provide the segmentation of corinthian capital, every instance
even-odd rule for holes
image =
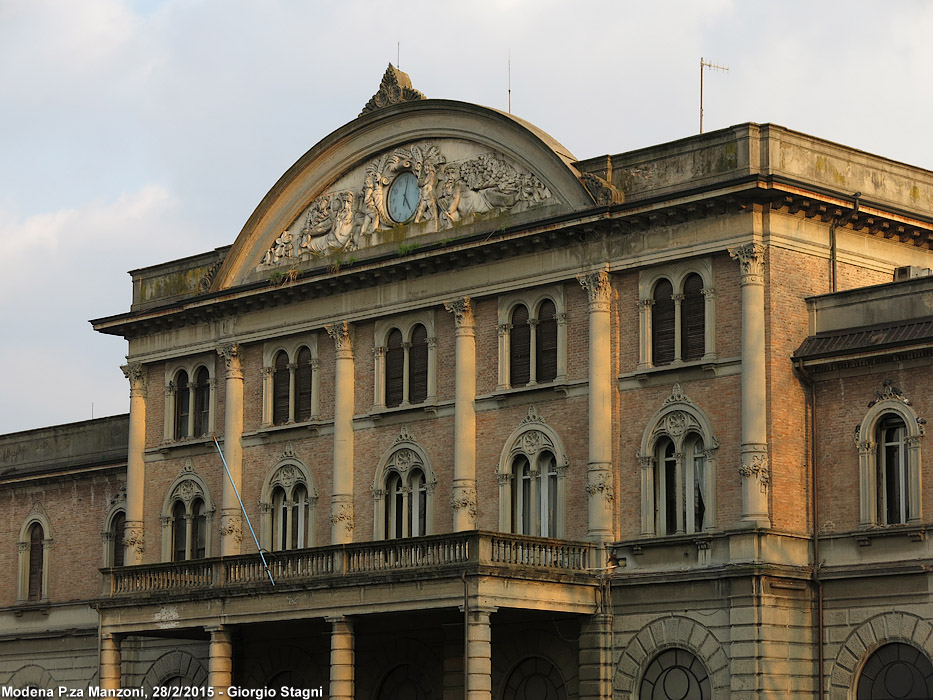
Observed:
[[[459,328],[466,326],[473,326],[474,318],[470,297],[462,297],[445,303],[444,305],[446,310],[454,314],[456,327]]]
[[[333,339],[337,353],[352,353],[353,347],[353,327],[348,321],[342,321],[334,324],[326,325],[325,329],[329,336]]]
[[[577,279],[581,285],[587,292],[590,305],[595,308],[608,308],[608,304],[610,300],[611,286],[608,272],[605,268],[594,272],[577,276]]]
[[[225,364],[226,372],[228,377],[242,376],[239,352],[239,344],[233,342],[223,344],[216,349],[219,356],[223,357]]]
[[[765,246],[759,243],[750,243],[729,250],[730,257],[737,260],[740,264],[741,272],[741,284],[763,284],[763,266]]]
[[[130,392],[131,396],[138,395],[145,395],[146,389],[146,377],[143,364],[138,362],[132,362],[120,367],[130,384]]]

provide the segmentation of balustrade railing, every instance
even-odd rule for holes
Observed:
[[[460,571],[471,566],[531,567],[541,572],[582,572],[587,570],[593,546],[586,543],[527,536],[473,531],[464,533],[331,546],[265,554],[275,583],[290,583],[328,578],[336,579],[335,585],[340,585],[339,579],[350,574],[377,574],[402,570],[443,572],[447,570]],[[232,587],[262,584],[268,581],[268,575],[260,557],[256,554],[228,557],[107,569],[104,574],[109,576],[111,596],[181,591],[212,587]]]

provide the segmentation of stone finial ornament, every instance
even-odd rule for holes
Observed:
[[[394,104],[410,101],[416,101],[426,99],[425,95],[419,91],[412,88],[410,76],[389,63],[377,93],[366,103],[359,116],[363,115]]]

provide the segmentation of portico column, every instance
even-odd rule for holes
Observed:
[[[143,524],[143,506],[145,475],[145,463],[144,459],[146,424],[146,374],[144,366],[137,362],[131,362],[121,368],[130,383],[130,401],[126,495],[126,519],[124,532],[116,534],[122,537],[122,543],[117,541],[116,546],[124,546],[124,561],[126,565],[142,565],[142,558],[144,537]]]
[[[770,473],[767,442],[766,364],[765,343],[764,281],[763,268],[765,246],[757,242],[729,250],[730,256],[739,261],[741,268],[742,312],[742,373],[741,377],[742,423],[741,467],[739,471],[742,479],[742,523],[748,527],[770,527],[768,496]]]
[[[225,388],[226,392],[223,449],[225,460],[231,476],[223,475],[222,505],[221,514],[221,556],[235,555],[241,553],[242,529],[242,519],[240,506],[231,479],[236,485],[237,491],[242,489],[242,445],[241,441],[243,430],[243,376],[238,344],[229,342],[216,350],[225,361]]]
[[[330,681],[329,696],[330,700],[354,700],[355,672],[355,641],[352,621],[345,617],[326,618],[332,624],[331,641],[330,670]]]
[[[353,427],[354,391],[353,327],[347,321],[325,326],[328,333],[334,341],[336,350],[334,428],[334,448],[332,510],[332,544],[352,542],[354,523],[353,490],[354,444]]]
[[[468,616],[468,625],[466,642],[467,676],[467,700],[491,700],[491,628],[490,617],[495,608],[481,608],[475,609],[471,607]]]
[[[474,404],[476,390],[475,323],[470,298],[464,297],[445,303],[445,308],[455,316],[455,402],[454,433],[454,474],[452,499],[454,531],[475,530],[476,505],[476,424]]]
[[[101,647],[99,675],[101,688],[105,690],[115,690],[121,688],[121,668],[122,664],[121,649],[121,636],[113,634],[103,634],[100,641]]]
[[[611,288],[608,271],[604,269],[576,277],[588,294],[589,328],[589,454],[586,490],[588,494],[588,538],[601,543],[612,538],[612,506],[614,499],[614,491],[611,460],[613,443],[611,399],[612,393],[610,303]]]
[[[210,634],[209,661],[209,672],[208,685],[215,689],[215,697],[222,697],[232,684],[233,677],[232,660],[232,642],[228,629],[222,626],[207,628]]]

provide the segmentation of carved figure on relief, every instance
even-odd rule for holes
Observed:
[[[315,199],[300,216],[301,229],[293,233],[294,224],[277,238],[260,263],[259,270],[313,257],[380,243],[372,235],[404,224],[394,223],[387,209],[387,190],[397,176],[406,171],[416,175],[419,199],[411,224],[434,222],[433,229],[447,228],[474,215],[495,211],[517,212],[554,202],[548,188],[533,174],[519,172],[497,154],[485,153],[464,161],[450,163],[437,145],[423,143],[399,148],[375,158],[366,165],[359,188],[326,193]]]

